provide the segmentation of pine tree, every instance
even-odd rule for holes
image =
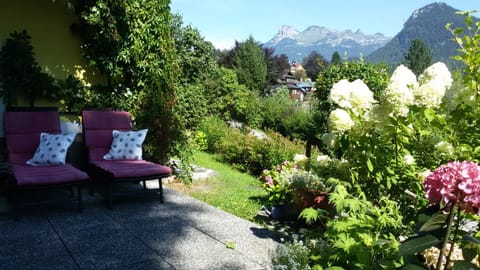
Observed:
[[[418,76],[429,66],[432,64],[433,54],[429,47],[420,39],[414,39],[411,43],[409,48],[408,53],[405,57],[404,64]]]
[[[335,51],[332,56],[331,60],[331,64],[334,65],[341,64],[342,62],[341,58],[338,52],[336,51]]]

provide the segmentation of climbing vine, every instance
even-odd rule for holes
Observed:
[[[78,24],[73,25],[72,29],[82,37],[83,42],[84,56],[88,64],[102,72],[107,79],[107,87],[120,97],[132,94],[137,97],[136,101],[131,103],[129,109],[134,117],[137,127],[149,128],[149,135],[146,144],[149,153],[155,161],[166,161],[169,155],[178,153],[184,141],[182,124],[174,111],[174,106],[176,102],[176,89],[175,85],[177,70],[174,42],[170,27],[172,18],[169,5],[170,0],[150,0],[146,1],[136,0],[100,0],[94,1],[80,0],[76,2],[75,10],[80,18]]]

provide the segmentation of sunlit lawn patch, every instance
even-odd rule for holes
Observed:
[[[214,156],[200,151],[193,154],[193,164],[216,171],[216,176],[202,180],[197,180],[188,186],[178,182],[168,184],[168,186],[173,188],[183,193],[203,201],[211,205],[240,217],[253,221],[258,211],[262,205],[262,199],[267,195],[261,188],[258,181],[255,177],[245,174],[233,169],[227,165],[217,161]]]

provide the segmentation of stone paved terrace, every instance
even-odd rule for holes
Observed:
[[[0,269],[63,269],[181,269],[190,270],[203,269],[207,270],[224,269],[270,269],[272,256],[278,244],[276,235],[261,226],[237,217],[165,187],[164,204],[160,204],[156,195],[133,194],[129,196],[119,197],[114,201],[114,210],[107,209],[105,202],[98,194],[92,196],[84,192],[84,211],[79,214],[74,204],[66,203],[27,206],[23,211],[19,221],[14,220],[4,197],[0,198]]]

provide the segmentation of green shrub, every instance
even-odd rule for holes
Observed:
[[[291,141],[280,134],[272,131],[267,130],[265,134],[269,137],[264,140],[256,140],[254,145],[255,159],[250,162],[250,171],[255,174],[259,174],[266,168],[270,168],[276,165],[281,163],[286,160],[292,160],[296,154],[303,153],[305,147],[303,142],[297,140]]]
[[[304,144],[300,141],[291,141],[280,134],[272,131],[266,131],[267,139],[260,139],[248,133],[250,129],[238,129],[229,127],[224,121],[217,116],[213,116],[205,119],[200,125],[199,129],[200,135],[198,131],[193,140],[203,145],[205,151],[219,154],[223,161],[227,162],[237,169],[255,175],[260,175],[263,169],[272,167],[286,160],[293,160],[295,154],[302,153],[304,149]]]
[[[263,116],[263,120],[262,127],[265,129],[272,129],[279,132],[283,131],[282,126],[282,119],[288,114],[291,109],[295,104],[293,100],[289,96],[288,90],[286,87],[282,87],[279,91],[272,95],[267,97],[264,97],[261,101],[262,112]]]
[[[222,138],[226,137],[227,133],[228,133],[230,128],[228,126],[220,117],[216,116],[212,116],[205,119],[200,123],[199,130],[204,133],[206,142],[206,151],[213,153],[218,152],[220,142],[221,142]]]
[[[186,128],[191,129],[196,129],[200,124],[207,114],[207,101],[205,97],[203,85],[199,84],[190,84],[188,85],[180,85],[177,90],[177,96],[178,102],[176,108],[178,115],[181,115],[185,122]]]
[[[228,133],[227,136],[223,137],[219,146],[218,152],[226,162],[230,163],[233,167],[241,171],[250,172],[250,165],[251,161],[255,159],[255,153],[253,150],[253,146],[255,142],[256,138],[247,134],[243,134],[240,130],[232,128]]]

